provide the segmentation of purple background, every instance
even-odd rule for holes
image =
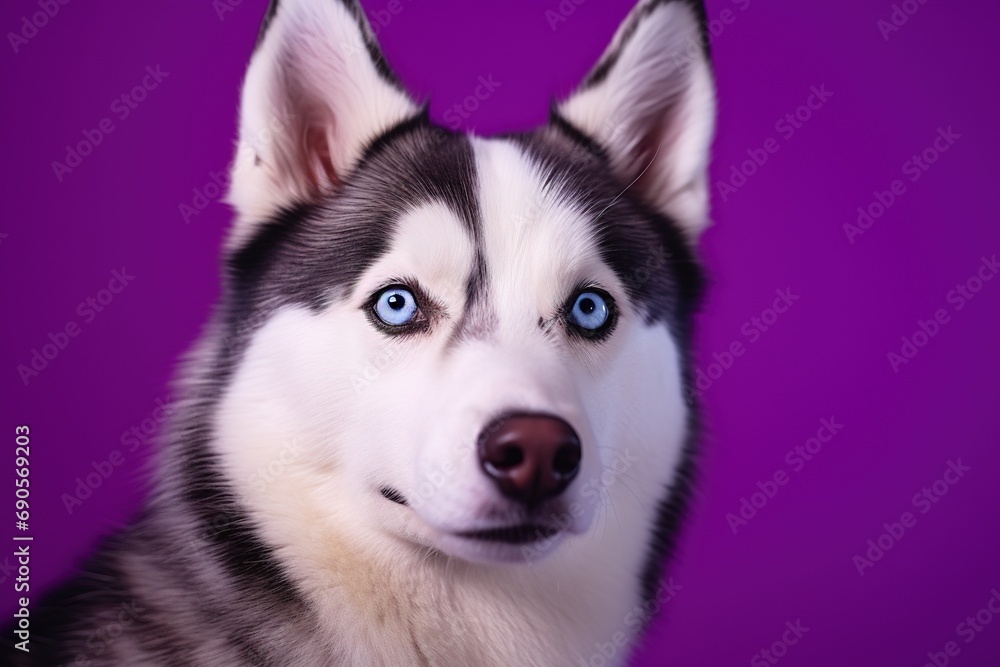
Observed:
[[[712,167],[714,226],[703,236],[702,251],[713,281],[699,324],[698,367],[719,377],[704,392],[706,423],[702,483],[672,574],[680,589],[652,630],[634,665],[744,665],[781,637],[787,620],[810,630],[780,661],[782,665],[921,665],[950,640],[961,647],[952,664],[968,667],[1000,664],[1000,617],[967,644],[955,626],[984,607],[1000,578],[998,280],[992,280],[958,311],[946,296],[1000,249],[997,196],[998,115],[996,30],[1000,8],[988,3],[930,0],[885,40],[876,22],[891,19],[892,3],[867,0],[815,3],[786,0],[710,0],[720,113]],[[7,37],[3,46],[4,118],[0,280],[3,286],[3,428],[11,453],[0,464],[13,469],[13,425],[32,426],[33,592],[63,576],[100,535],[126,520],[142,498],[148,446],[129,453],[120,436],[153,415],[157,398],[166,399],[175,359],[193,343],[218,293],[219,250],[231,213],[216,200],[187,224],[179,211],[232,157],[239,86],[266,2],[245,0],[220,18],[211,2],[161,2],[71,2],[15,52]],[[632,2],[585,2],[552,29],[546,14],[560,3],[402,0],[402,11],[378,30],[388,59],[412,92],[430,98],[435,119],[475,90],[478,77],[492,75],[501,85],[465,122],[482,133],[527,128],[545,120],[549,98],[569,91],[595,61]],[[50,165],[107,116],[116,128],[60,183]],[[60,498],[117,449],[126,461],[70,516]],[[82,330],[26,387],[16,370],[71,320]],[[908,510],[917,523],[861,577],[853,560]],[[735,535],[726,517],[780,469],[791,478]],[[914,358],[894,371],[887,357],[941,308],[950,319]],[[897,178],[907,190],[852,244],[844,228]],[[773,136],[780,148],[734,193],[721,197],[716,184]],[[845,427],[798,472],[784,458],[830,417]],[[910,500],[958,459],[971,469],[924,515]],[[941,127],[961,136],[915,183],[903,170],[905,162],[931,145]],[[136,278],[89,324],[77,305],[98,293],[122,266]],[[110,106],[157,65],[170,74],[122,121]],[[775,124],[808,100],[811,86],[825,86],[833,95],[789,138]],[[744,332],[786,287],[799,299],[753,343]],[[11,0],[0,9],[2,31],[19,31],[37,2]],[[15,604],[8,561],[0,554],[0,599],[5,614]],[[746,351],[721,373],[709,364],[736,340]],[[388,0],[365,0],[370,15],[387,9]]]

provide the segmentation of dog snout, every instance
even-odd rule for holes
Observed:
[[[483,470],[505,496],[531,507],[560,494],[568,487],[579,471],[582,453],[579,437],[572,427],[561,418],[547,415],[515,414],[501,417],[487,426],[479,436],[478,453]]]

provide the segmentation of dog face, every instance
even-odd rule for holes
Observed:
[[[339,0],[285,0],[270,14],[250,67],[243,93],[240,141],[229,198],[238,215],[228,246],[229,285],[224,310],[230,379],[213,421],[219,455],[270,542],[281,546],[306,541],[338,553],[346,540],[378,553],[441,553],[474,562],[533,562],[549,555],[637,559],[648,549],[658,508],[675,479],[690,423],[683,387],[689,322],[700,282],[691,247],[707,220],[706,163],[713,122],[713,92],[697,15],[680,1],[640,3],[580,89],[555,109],[551,123],[531,133],[488,140],[434,127],[390,73],[359,7]],[[613,549],[602,541],[606,532],[616,535]]]

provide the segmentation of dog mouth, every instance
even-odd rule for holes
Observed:
[[[511,545],[526,545],[541,542],[549,539],[560,533],[560,528],[555,526],[536,523],[529,522],[483,529],[456,532],[451,534],[457,537],[482,543],[487,543]],[[409,505],[405,497],[397,490],[388,486],[381,486],[378,490],[385,499],[405,507]]]
[[[535,524],[521,524],[473,531],[468,531],[457,533],[458,537],[480,541],[516,545],[530,544],[550,538],[560,532],[557,527]]]

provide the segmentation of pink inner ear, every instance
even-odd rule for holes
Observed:
[[[654,188],[663,186],[657,162],[661,164],[665,163],[665,154],[669,152],[671,144],[669,133],[669,109],[654,121],[635,146],[635,155],[632,161],[634,183],[631,188],[644,195],[650,195],[655,199],[659,193],[654,192]]]
[[[330,137],[334,134],[335,119],[331,111],[320,102],[310,97],[309,84],[302,80],[302,73],[296,70],[300,63],[287,54],[283,59],[286,70],[279,80],[281,97],[292,111],[287,115],[299,140],[287,145],[295,153],[289,157],[289,165],[300,180],[300,188],[305,190],[311,198],[340,183],[333,161],[334,147],[330,145]]]
[[[323,125],[313,122],[307,124],[304,128],[303,147],[300,164],[308,180],[308,187],[313,194],[319,194],[326,188],[339,185],[340,181],[334,167],[331,147],[329,143],[330,130]],[[332,123],[332,118],[327,121]]]

